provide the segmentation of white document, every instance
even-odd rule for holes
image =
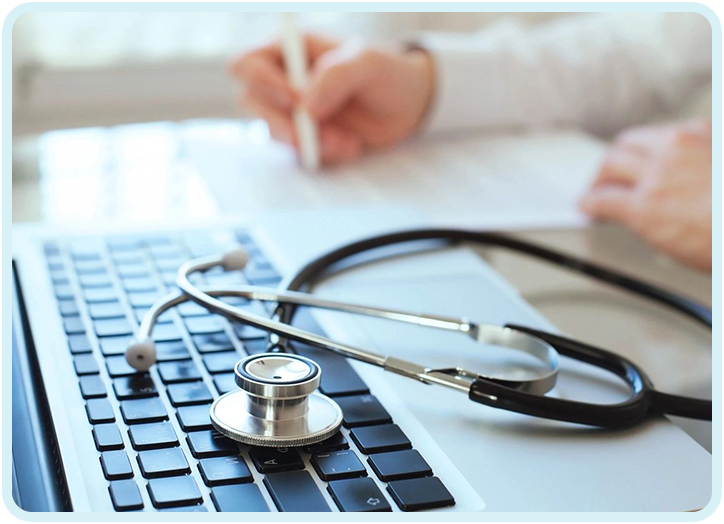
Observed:
[[[192,133],[187,142],[187,152],[217,198],[223,213],[245,215],[273,209],[304,209],[324,207],[375,207],[406,206],[424,215],[437,225],[504,229],[574,227],[584,224],[586,219],[577,210],[577,200],[591,182],[605,147],[604,143],[580,132],[548,130],[522,134],[492,135],[465,135],[435,139],[414,140],[390,150],[367,155],[356,163],[309,173],[300,168],[291,147],[271,142],[263,126],[257,123],[234,127],[231,123],[225,132],[219,127],[214,135],[203,141],[204,133]]]

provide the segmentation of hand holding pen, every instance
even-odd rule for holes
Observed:
[[[354,161],[366,150],[391,146],[410,136],[422,122],[431,100],[434,82],[432,59],[423,51],[389,51],[350,41],[342,43],[331,39],[308,35],[303,38],[308,65],[306,88],[295,89],[287,72],[282,42],[276,41],[245,53],[231,65],[231,74],[243,82],[244,88],[240,103],[244,109],[267,121],[273,139],[292,144],[303,157],[301,137],[295,126],[294,110],[303,107],[317,126],[321,164],[328,165]]]

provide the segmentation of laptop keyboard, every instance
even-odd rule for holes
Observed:
[[[214,431],[209,418],[209,405],[218,396],[236,388],[232,369],[240,357],[267,351],[266,333],[249,326],[233,323],[190,302],[162,315],[153,333],[159,362],[148,373],[139,373],[126,363],[124,353],[145,312],[156,300],[175,289],[176,270],[185,260],[221,251],[209,235],[117,237],[45,244],[46,258],[76,375],[75,380],[84,400],[89,432],[95,444],[99,467],[108,482],[108,497],[116,511],[156,510],[181,511],[391,511],[394,506],[405,512],[455,505],[453,497],[399,426],[343,356],[301,344],[292,346],[297,353],[315,360],[322,369],[321,392],[335,399],[343,410],[343,429],[326,441],[301,448],[256,448],[237,443]],[[243,272],[225,272],[215,269],[194,277],[197,285],[249,284],[276,287],[282,279],[249,234],[238,232],[235,240],[249,251],[252,260]],[[234,298],[227,302],[259,314],[270,314],[271,305]],[[324,334],[309,312],[300,309],[294,325]],[[321,491],[325,488],[337,508],[331,508]]]

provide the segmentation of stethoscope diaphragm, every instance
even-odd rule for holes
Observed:
[[[295,354],[263,353],[240,360],[235,367],[235,380],[240,389],[224,394],[213,403],[210,410],[212,425],[222,434],[234,440],[254,446],[277,447],[298,447],[320,442],[334,435],[342,424],[342,411],[333,400],[317,392],[321,378],[321,370],[315,362]]]

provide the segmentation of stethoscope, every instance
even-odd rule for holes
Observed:
[[[711,310],[684,297],[583,260],[501,234],[460,230],[425,229],[404,231],[372,237],[340,247],[309,262],[287,281],[283,290],[254,286],[216,287],[198,287],[190,282],[190,275],[217,267],[230,271],[243,270],[250,258],[243,248],[222,255],[200,258],[184,263],[178,270],[177,284],[181,291],[162,298],[144,315],[136,340],[125,352],[129,365],[146,372],[155,362],[155,349],[152,333],[158,317],[170,308],[191,300],[213,312],[265,331],[275,336],[270,352],[242,358],[233,369],[239,390],[229,392],[216,399],[209,410],[212,424],[221,434],[250,445],[281,447],[301,446],[321,441],[335,434],[342,423],[343,413],[334,400],[317,392],[322,372],[316,362],[293,353],[293,341],[322,348],[428,384],[440,385],[466,393],[471,400],[489,406],[548,419],[609,428],[633,426],[651,417],[666,414],[711,421],[712,401],[666,394],[656,390],[644,371],[628,359],[606,350],[555,334],[523,326],[483,324],[464,319],[379,308],[324,299],[301,291],[333,272],[341,263],[377,249],[417,241],[469,242],[481,245],[503,247],[547,261],[623,289],[679,311],[711,329]],[[489,376],[457,367],[433,368],[360,348],[294,327],[291,323],[298,306],[338,311],[412,324],[428,328],[460,333],[483,345],[492,345],[522,352],[533,358],[541,369],[532,376],[516,379]],[[556,384],[559,367],[559,354],[606,370],[620,377],[629,386],[630,396],[621,403],[603,405],[545,396]],[[278,304],[274,317],[267,318],[224,302],[223,296]]]

